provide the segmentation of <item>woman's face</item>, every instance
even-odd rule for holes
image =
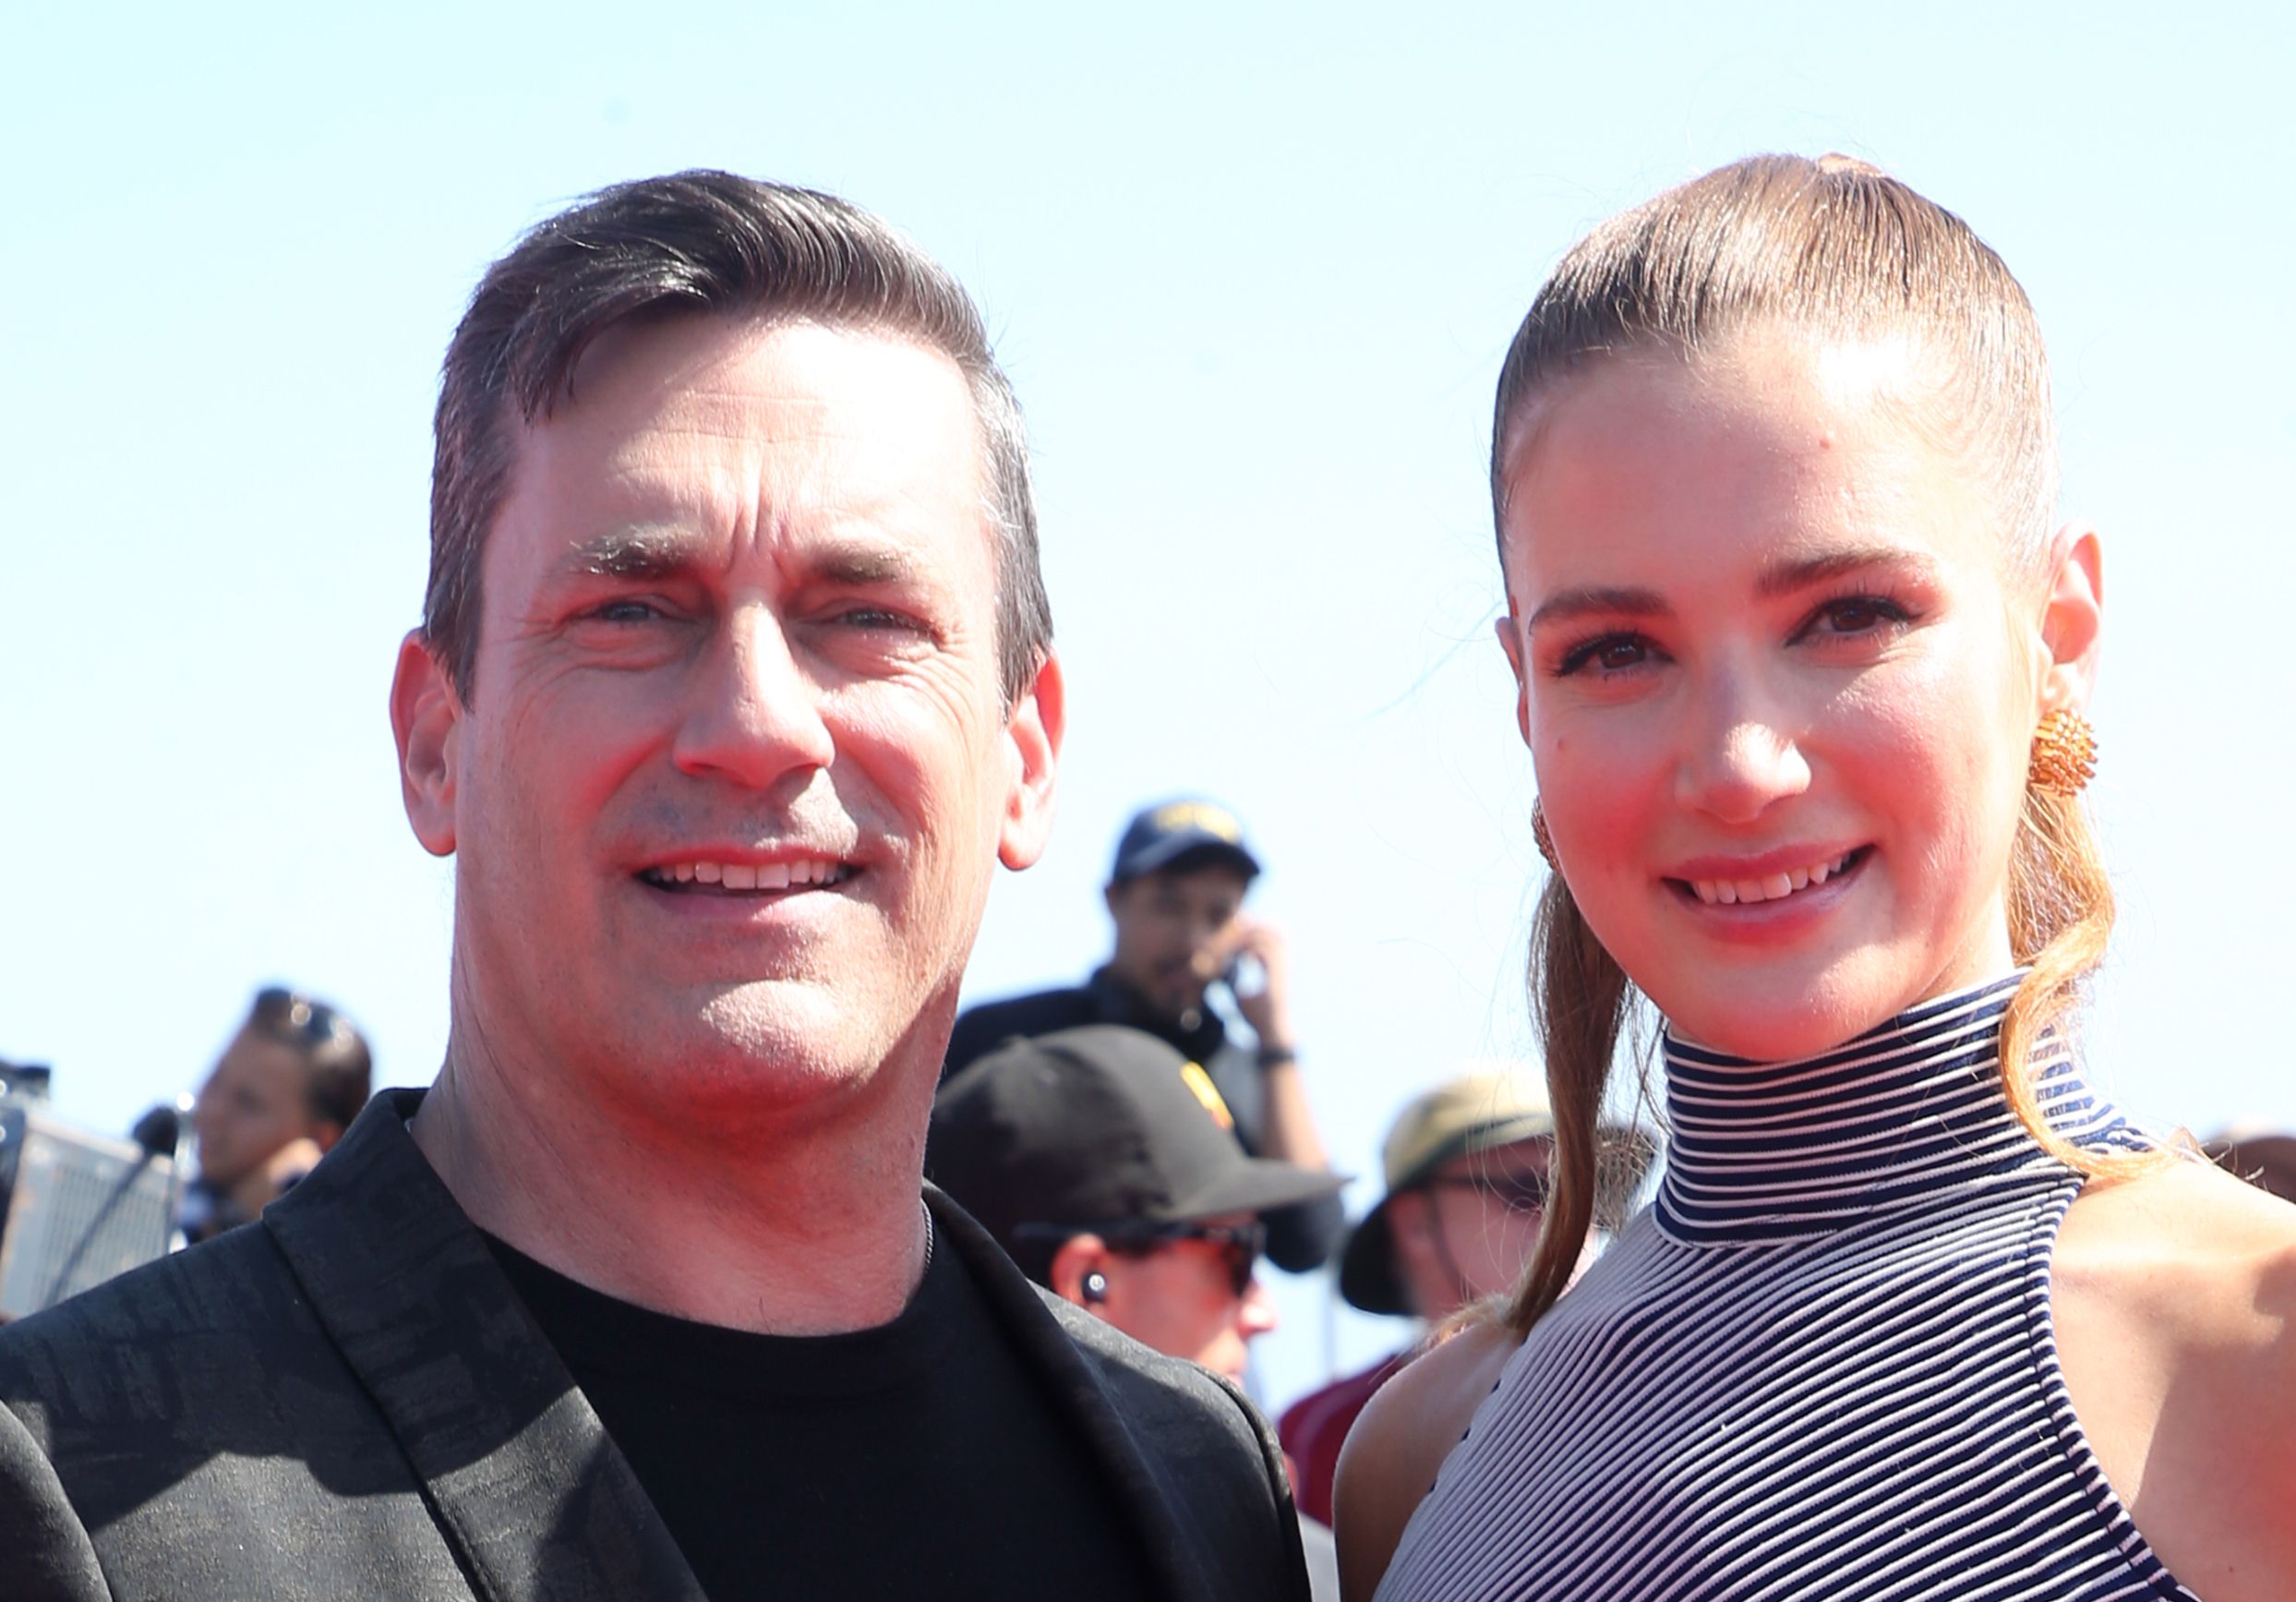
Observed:
[[[1767,1059],[1821,1051],[1922,999],[2010,967],[2004,889],[2033,729],[2045,709],[2084,700],[2096,608],[2069,621],[2060,559],[2045,583],[2011,584],[2003,571],[1999,515],[1965,464],[1904,421],[1922,392],[1905,346],[1829,345],[1758,332],[1689,361],[1661,352],[1611,356],[1543,397],[1507,460],[1503,550],[1511,616],[1502,621],[1545,817],[1573,897],[1598,938],[1683,1035],[1724,1052]],[[2095,536],[2072,560],[2074,590],[2095,590]],[[2078,667],[2051,666],[2078,646]]]

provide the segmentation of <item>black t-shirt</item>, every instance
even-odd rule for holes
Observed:
[[[891,1324],[852,1333],[808,1339],[755,1334],[679,1319],[612,1298],[577,1283],[489,1237],[495,1257],[594,1407],[714,1602],[750,1598],[1147,1598],[1146,1555],[1097,1458],[1016,1355],[960,1260],[938,1242],[917,1294]]]

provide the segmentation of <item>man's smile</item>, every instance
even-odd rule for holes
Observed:
[[[661,864],[642,870],[637,877],[655,887],[673,892],[710,895],[755,895],[832,886],[850,880],[859,871],[854,865],[828,858],[799,858],[761,862],[742,862],[701,859]]]

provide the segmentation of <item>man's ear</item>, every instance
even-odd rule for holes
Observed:
[[[1429,1198],[1423,1191],[1409,1190],[1393,1193],[1386,1203],[1390,1249],[1398,1260],[1396,1265],[1400,1274],[1404,1261],[1428,1257],[1433,1253]]]
[[[999,840],[999,858],[1007,868],[1019,871],[1033,865],[1044,851],[1052,825],[1058,762],[1065,727],[1064,681],[1057,653],[1049,650],[1033,680],[1008,715],[1005,736],[1016,760]]]
[[[2044,656],[2036,719],[2060,708],[2084,712],[2094,691],[2101,642],[2102,603],[2101,543],[2094,525],[2075,522],[2061,527],[2051,543],[2050,577],[2044,594],[2039,631]]]
[[[1064,1299],[1105,1318],[1105,1309],[1097,1299],[1087,1299],[1084,1283],[1087,1274],[1104,1271],[1112,1255],[1101,1236],[1082,1233],[1064,1241],[1055,1251],[1050,1269],[1051,1288]]]
[[[433,855],[447,856],[456,849],[454,817],[456,747],[462,707],[449,675],[416,630],[409,632],[402,643],[391,692],[391,717],[400,762],[403,804],[416,837]]]
[[[344,1125],[331,1119],[318,1119],[313,1122],[310,1131],[311,1138],[322,1152],[331,1150],[344,1134]]]
[[[1495,629],[1501,647],[1508,659],[1518,687],[1517,703],[1518,727],[1526,746],[1530,741],[1528,697],[1528,683],[1525,672],[1520,632],[1510,597],[1508,610],[1495,620]]]

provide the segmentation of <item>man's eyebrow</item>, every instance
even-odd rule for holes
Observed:
[[[1924,552],[1900,547],[1883,545],[1850,548],[1776,563],[1763,570],[1756,581],[1756,594],[1763,598],[1775,598],[1807,589],[1868,568],[1889,565],[1917,570],[1924,576],[1933,573],[1937,563]]]
[[[1557,592],[1534,610],[1526,625],[1526,633],[1533,633],[1542,626],[1592,614],[1640,617],[1665,617],[1672,610],[1657,592],[1641,588],[1608,586],[1587,586]]]
[[[634,527],[611,530],[571,548],[559,565],[564,573],[641,581],[666,578],[691,572],[705,561],[705,541],[687,531],[672,527]],[[800,561],[813,582],[869,588],[907,580],[919,571],[917,554],[898,546],[847,539],[832,539],[806,552]]]
[[[866,588],[898,582],[915,575],[920,566],[916,554],[903,547],[837,540],[812,552],[804,564],[817,582]]]
[[[561,572],[622,579],[643,580],[665,577],[690,568],[697,559],[697,542],[691,536],[674,529],[653,527],[615,529],[572,548],[559,564]]]

